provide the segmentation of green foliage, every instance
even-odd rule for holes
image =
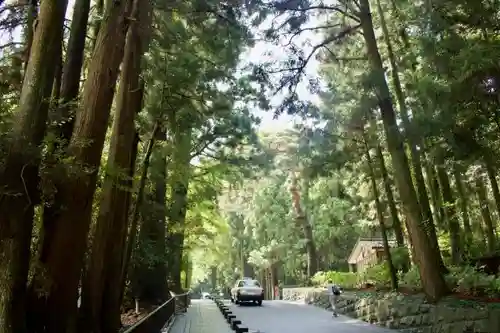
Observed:
[[[323,272],[325,271],[318,271],[311,279],[313,285],[319,286],[323,286],[328,283],[329,280],[345,289],[352,289],[357,287],[359,283],[359,279],[357,273],[345,272],[329,271]]]

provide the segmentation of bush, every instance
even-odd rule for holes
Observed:
[[[420,275],[418,268],[414,265],[413,265],[408,272],[400,274],[399,278],[399,282],[401,286],[403,286],[407,288],[415,289],[419,289],[421,288],[421,284]]]
[[[446,282],[452,291],[473,296],[479,296],[500,297],[500,278],[480,272],[469,266],[461,267],[450,267],[449,272],[446,276]],[[347,289],[354,289],[366,284],[371,284],[377,288],[385,288],[390,286],[390,276],[389,271],[385,263],[368,267],[363,273],[337,272],[338,271],[317,272],[311,280],[313,285],[318,286],[325,285],[329,279]],[[399,274],[399,285],[402,287],[417,290],[421,289],[421,282],[418,268],[413,264],[411,268],[408,272]]]
[[[364,283],[364,284],[368,283],[373,285],[376,287],[386,287],[390,286],[391,282],[389,269],[385,263],[380,263],[382,264],[377,264],[369,267],[361,274],[360,278],[360,282]]]
[[[449,286],[456,292],[468,294],[476,296],[483,295],[498,295],[500,292],[500,278],[480,272],[469,266],[464,267],[451,267],[446,277],[446,280]]]
[[[356,288],[358,283],[358,276],[356,273],[346,272],[329,271],[325,272],[321,271],[315,274],[311,279],[313,285],[317,286],[321,286],[325,284],[330,280],[344,288],[349,289]]]

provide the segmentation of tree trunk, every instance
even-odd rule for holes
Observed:
[[[34,37],[35,25],[38,15],[38,0],[28,0],[27,17],[27,21],[25,29],[25,47],[23,56],[24,60],[24,78],[26,73],[26,72],[33,42]]]
[[[418,138],[411,124],[401,83],[399,77],[399,70],[393,50],[383,11],[379,0],[377,0],[378,9],[385,41],[388,51],[388,55],[391,66],[391,74],[396,97],[400,110],[401,117],[405,130],[407,134],[411,165],[413,169],[415,179],[419,205],[422,213],[423,221],[426,227],[425,232],[429,235],[430,245],[434,248],[436,253],[439,257],[440,262],[440,266],[443,272],[447,272],[441,256],[439,249],[438,241],[427,192],[422,170],[421,156],[419,151],[417,150]]]
[[[57,56],[60,52],[64,16],[67,5],[67,0],[44,1],[40,8],[37,28],[34,33],[28,65],[27,65],[18,108],[16,112],[16,121],[12,126],[12,137],[0,176],[0,187],[2,191],[0,198],[0,252],[2,256],[0,263],[0,333],[22,333],[26,331],[25,309],[24,305],[30,257],[30,250],[34,212],[34,205],[39,201],[38,184],[38,168],[40,160],[40,145],[44,137],[49,104],[57,62]]]
[[[152,189],[146,197],[149,202],[148,209],[142,209],[142,222],[140,228],[139,237],[138,258],[152,258],[142,262],[138,262],[135,268],[136,294],[145,304],[157,304],[166,300],[168,292],[167,287],[167,270],[165,262],[166,251],[165,245],[166,190],[167,166],[166,155],[164,147],[158,147],[153,153],[151,158],[150,179],[152,183]],[[166,141],[166,136],[163,131],[157,138],[157,141]]]
[[[131,191],[132,181],[130,177],[132,164],[135,139],[135,115],[142,109],[143,85],[140,81],[141,65],[142,56],[146,49],[144,36],[140,34],[150,27],[150,13],[149,0],[135,0],[132,14],[133,20],[127,33],[125,51],[122,68],[122,73],[117,96],[115,119],[112,133],[107,165],[107,172],[102,191],[99,215],[96,226],[86,284],[87,288],[83,288],[82,307],[83,317],[86,324],[90,325],[90,332],[113,332],[119,329],[120,323],[119,314],[121,295],[120,285],[115,282],[120,280],[128,223],[129,195]]]
[[[453,166],[453,171],[456,184],[457,192],[459,197],[459,201],[462,214],[462,218],[464,231],[464,247],[467,251],[472,244],[473,238],[473,233],[470,221],[468,209],[468,200],[465,194],[464,186],[462,176],[462,172],[455,162]]]
[[[211,266],[211,275],[210,273],[211,284],[212,290],[215,291],[217,287],[217,276],[218,270],[216,266]]]
[[[46,163],[47,174],[45,174],[45,178],[50,182],[51,173],[62,172],[56,169],[58,165],[57,155],[63,152],[57,150],[66,148],[71,136],[73,125],[73,121],[70,116],[70,110],[75,109],[75,103],[79,93],[80,81],[82,65],[84,54],[87,22],[90,8],[90,0],[77,0],[75,4],[72,21],[70,38],[68,44],[66,60],[62,70],[59,97],[56,114],[52,116],[52,120],[56,125],[51,130],[54,135],[55,139],[50,149]],[[50,237],[51,233],[51,229],[50,222],[54,220],[61,208],[60,204],[60,194],[56,193],[48,193],[44,196],[49,197],[53,196],[53,199],[44,203],[43,216],[44,223],[39,243],[40,247],[40,252],[43,252],[43,243],[50,242],[50,238],[44,241],[44,237]]]
[[[136,245],[137,232],[137,228],[140,210],[141,210],[144,199],[144,194],[147,177],[150,164],[150,160],[157,137],[160,130],[160,126],[158,122],[156,122],[153,129],[152,134],[147,146],[142,169],[135,203],[131,212],[129,233],[122,261],[121,279],[120,279],[122,295],[124,290],[129,270],[129,265],[133,251]]]
[[[94,50],[96,45],[97,37],[98,37],[101,26],[102,16],[104,9],[104,0],[96,0],[95,7],[95,14],[97,18],[94,23],[94,28],[92,34],[92,45],[91,50]]]
[[[455,207],[455,202],[449,181],[449,179],[444,166],[444,160],[438,160],[437,170],[441,191],[444,203],[446,216],[448,224],[448,228],[450,240],[451,256],[452,263],[455,265],[459,265],[462,260],[461,230]]]
[[[439,186],[438,177],[434,168],[434,166],[429,163],[426,163],[426,170],[431,198],[434,209],[434,219],[438,227],[442,229],[446,229],[444,222],[444,218],[445,214],[444,209],[442,197],[439,191]]]
[[[424,291],[430,301],[436,301],[449,292],[441,270],[441,256],[435,247],[431,246],[432,242],[426,230],[428,226],[421,213],[411,176],[408,159],[404,150],[402,138],[398,128],[389,90],[384,75],[383,66],[373,29],[370,7],[368,0],[360,0],[360,18],[368,55],[374,75],[376,75],[376,89],[389,150],[391,155],[398,187],[407,217],[407,224],[409,236],[414,248],[415,260],[417,262]]]
[[[190,166],[191,154],[192,129],[188,127],[176,123],[171,130],[173,134],[174,151],[172,157],[172,164],[174,167],[170,178],[171,190],[171,204],[169,208],[168,235],[168,241],[167,245],[171,251],[171,265],[169,269],[173,291],[178,292],[182,292],[181,281],[181,270],[184,239],[185,220],[187,209],[187,199],[191,168]]]
[[[73,130],[74,120],[74,110],[75,110],[80,87],[80,83],[84,54],[88,20],[91,0],[76,0],[71,25],[71,33],[68,43],[66,60],[64,64],[61,88],[61,94],[60,107],[58,108],[55,120],[56,126],[53,130],[56,137],[61,140],[60,147],[65,148],[69,142]]]
[[[377,146],[377,158],[379,162],[380,166],[386,194],[391,215],[392,225],[395,235],[397,246],[403,248],[405,245],[404,238],[404,234],[401,221],[400,221],[392,190],[386,166],[384,157],[382,151],[381,145],[379,143]]]
[[[308,220],[305,212],[302,207],[301,199],[301,195],[299,191],[298,184],[298,180],[295,172],[292,172],[290,190],[292,199],[292,203],[295,215],[296,222],[298,227],[302,228],[304,238],[306,242],[306,250],[308,262],[307,263],[307,275],[310,279],[317,271],[317,264],[318,264],[316,247],[314,242],[312,230],[311,226]]]
[[[392,260],[389,241],[388,242],[387,231],[384,219],[384,212],[380,201],[380,197],[377,185],[375,172],[373,168],[372,160],[370,154],[365,134],[363,133],[365,156],[367,160],[367,164],[369,172],[373,194],[381,233],[382,234],[383,244],[386,262],[389,269],[390,276],[391,280],[391,285],[392,289],[397,290],[398,288],[398,283],[397,272]]]
[[[106,14],[90,67],[89,75],[84,86],[81,105],[77,113],[73,135],[68,148],[72,163],[66,166],[66,173],[58,178],[54,179],[61,197],[61,206],[66,208],[59,211],[53,221],[46,221],[52,225],[51,241],[43,244],[46,255],[38,264],[46,271],[46,277],[51,283],[46,295],[47,299],[47,331],[51,333],[65,333],[70,330],[75,316],[78,293],[77,293],[91,218],[93,200],[104,141],[120,63],[122,59],[126,32],[129,20],[130,1],[113,2]]]
[[[489,157],[485,157],[485,168],[487,172],[488,178],[489,179],[495,203],[495,207],[496,207],[498,219],[500,219],[500,193],[497,180],[496,177],[496,171],[494,166],[492,162]]]
[[[496,234],[495,228],[492,220],[489,208],[489,202],[486,193],[486,188],[483,181],[482,176],[478,176],[476,180],[476,189],[478,198],[478,202],[480,207],[481,213],[486,230],[485,231],[488,251],[491,253],[495,251],[496,247],[496,238],[495,234]]]

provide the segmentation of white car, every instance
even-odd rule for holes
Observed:
[[[264,298],[264,290],[258,281],[253,279],[244,279],[237,281],[236,285],[231,290],[231,302],[234,303],[239,304],[243,302],[252,302],[257,303],[260,307]]]

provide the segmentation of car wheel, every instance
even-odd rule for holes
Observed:
[[[230,298],[230,302],[233,303],[235,302],[232,296]]]
[[[258,306],[262,306],[262,300],[258,300],[257,302]]]

